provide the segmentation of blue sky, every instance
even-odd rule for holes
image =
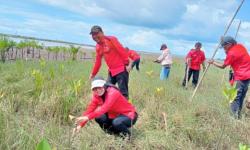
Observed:
[[[45,0],[8,0],[0,0],[0,33],[17,34],[36,37],[68,41],[95,45],[89,33],[91,26],[96,25],[102,26],[106,35],[113,35],[117,37],[123,45],[135,50],[151,52],[159,52],[160,44],[166,43],[171,50],[173,54],[180,55],[185,55],[193,46],[196,41],[203,42],[203,48],[207,56],[211,56],[217,44],[220,37],[224,32],[225,28],[238,6],[241,0],[227,0],[223,1],[213,0],[130,0]],[[245,1],[232,26],[228,35],[235,35],[239,21],[242,21],[241,27],[237,39],[240,43],[244,44],[250,50],[250,0]],[[222,49],[217,53],[216,57],[224,57],[224,53]]]

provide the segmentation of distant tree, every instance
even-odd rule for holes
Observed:
[[[24,56],[24,48],[27,47],[27,42],[28,44],[27,40],[22,40],[24,41],[20,41],[17,45],[17,49],[20,50],[21,50],[21,57],[23,60]],[[27,59],[27,55],[26,53],[26,57]],[[16,52],[16,54],[17,54],[17,53]]]
[[[69,49],[68,47],[61,47],[61,49],[63,53],[63,60],[67,59],[65,57],[66,53],[70,50]]]
[[[69,49],[71,54],[72,59],[73,61],[77,59],[76,58],[78,52],[80,48],[81,47],[76,47],[72,45],[71,45]]]
[[[15,46],[15,44],[14,46],[15,42],[11,42],[11,40],[9,40],[9,39],[5,37],[1,37],[0,40],[0,49],[1,61],[4,63],[6,60],[6,52],[8,52],[11,48]]]
[[[53,52],[53,48],[49,46],[48,48],[47,46],[47,51],[48,53],[47,58],[49,61],[50,57],[50,53]]]

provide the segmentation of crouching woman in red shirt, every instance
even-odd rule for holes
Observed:
[[[91,84],[91,88],[93,92],[92,100],[91,101],[88,106],[86,111],[85,111],[81,117],[76,118],[77,127],[76,128],[76,132],[77,132],[90,120],[94,119],[106,133],[117,135],[128,136],[131,134],[129,128],[133,125],[134,125],[137,119],[137,115],[135,107],[130,103],[127,100],[121,93],[118,88],[111,84],[106,83],[104,79],[100,77],[95,77],[97,78],[94,78]]]

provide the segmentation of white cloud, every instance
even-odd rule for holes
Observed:
[[[70,2],[67,0],[38,0],[46,4],[54,6],[59,7],[75,12],[82,14],[86,16],[101,16],[106,13],[105,12],[106,10],[98,6],[94,1],[84,0],[71,0]]]
[[[135,1],[131,0],[124,1],[118,0],[73,0],[69,2],[65,0],[37,0],[48,5],[61,8],[75,13],[83,18],[88,18],[85,20],[78,20],[54,17],[33,11],[25,10],[21,8],[13,8],[9,12],[10,6],[0,6],[0,14],[20,16],[24,20],[20,22],[12,20],[6,17],[0,19],[0,31],[5,31],[13,33],[17,31],[21,34],[41,37],[46,38],[60,39],[89,44],[94,44],[89,34],[89,30],[93,23],[101,25],[107,35],[114,35],[120,40],[123,45],[139,50],[158,51],[159,47],[162,43],[167,43],[174,54],[186,54],[188,50],[192,48],[194,44],[198,40],[202,42],[208,55],[212,53],[220,36],[224,31],[226,25],[233,14],[238,4],[238,0],[230,0],[226,3],[223,1],[209,0],[178,0],[174,1],[170,0],[139,0]],[[239,40],[246,39],[250,39],[250,27],[249,22],[243,22],[239,34]],[[230,34],[234,34],[237,27],[237,20],[232,26],[230,30]],[[246,41],[245,44],[250,45]]]

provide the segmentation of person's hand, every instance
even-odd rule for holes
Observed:
[[[159,63],[159,61],[157,60],[155,60],[152,62]]]
[[[76,124],[78,124],[82,122],[86,122],[90,119],[86,116],[80,116],[82,117],[77,117],[75,121]]]
[[[95,77],[91,74],[90,73],[89,80],[91,80]]]
[[[78,133],[79,133],[79,132],[81,128],[80,124],[79,126],[78,124],[73,130],[73,136]]]
[[[208,60],[209,65],[210,64],[213,64],[214,62],[214,60]]]
[[[126,66],[126,71],[129,72],[133,69],[132,68],[131,65],[127,65],[129,66]]]

